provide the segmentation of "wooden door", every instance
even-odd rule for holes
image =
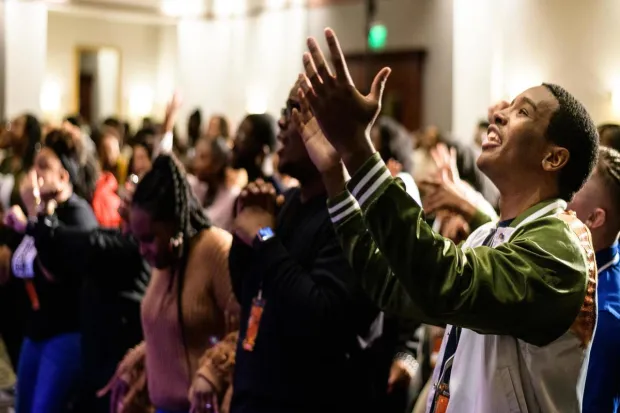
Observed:
[[[93,121],[92,116],[92,107],[93,95],[94,79],[93,75],[89,74],[81,73],[79,80],[79,113],[84,120],[89,124]]]
[[[424,51],[405,51],[403,52],[391,52],[350,55],[346,56],[351,76],[358,89],[367,92],[375,75],[381,68],[388,66],[393,70],[387,82],[384,93],[382,114],[393,117],[411,131],[415,131],[422,127],[422,102]]]

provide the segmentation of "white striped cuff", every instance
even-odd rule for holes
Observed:
[[[332,223],[335,225],[343,221],[360,210],[360,208],[356,200],[348,191],[344,191],[343,193],[328,201],[328,210]]]
[[[392,177],[390,172],[380,157],[376,152],[355,174],[349,182],[347,186],[363,210],[366,209],[373,199],[386,187],[392,182]]]

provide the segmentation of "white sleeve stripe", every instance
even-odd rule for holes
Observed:
[[[385,170],[377,179],[360,197],[358,201],[360,205],[364,205],[368,198],[372,196],[375,191],[387,180],[392,176],[389,170]]]
[[[333,224],[335,224],[339,222],[345,218],[351,215],[356,211],[359,210],[359,206],[356,204],[352,204],[350,207],[341,213],[337,215],[333,216],[331,216],[331,220]]]
[[[354,203],[356,202],[352,195],[349,193],[345,199],[337,204],[333,206],[328,208],[329,213],[332,214],[336,213],[340,210],[343,209],[349,205]]]
[[[384,167],[384,163],[380,160],[375,166],[371,168],[355,187],[353,188],[352,193],[355,198],[358,198],[359,193],[363,188],[381,168]]]

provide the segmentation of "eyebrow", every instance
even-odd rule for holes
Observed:
[[[527,97],[524,96],[519,98],[519,100],[521,100],[526,101],[524,102],[528,104],[536,111],[538,110],[538,106],[536,104],[533,100]],[[516,99],[512,101],[510,105],[513,106],[515,103],[517,99]]]

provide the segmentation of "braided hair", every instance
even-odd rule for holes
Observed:
[[[163,222],[175,222],[176,236],[170,241],[177,255],[173,273],[178,277],[177,286],[177,306],[178,320],[181,330],[181,336],[186,353],[188,369],[190,365],[182,309],[182,293],[191,240],[201,232],[211,227],[211,223],[204,213],[189,186],[183,168],[175,157],[170,154],[162,154],[156,158],[150,171],[145,175],[136,188],[132,202],[132,206],[137,206],[150,215],[152,220]]]

